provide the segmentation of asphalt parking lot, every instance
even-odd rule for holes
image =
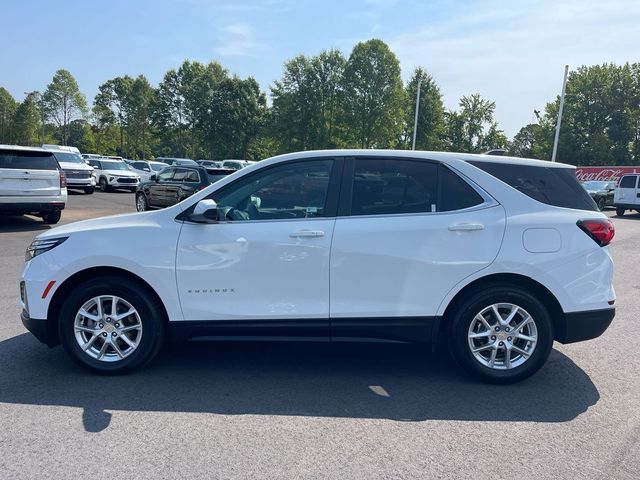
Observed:
[[[17,305],[18,281],[26,247],[35,234],[49,227],[30,217],[0,218],[0,479],[43,478],[410,478],[592,478],[639,479],[640,472],[640,214],[613,218],[617,230],[612,249],[616,265],[617,316],[609,330],[597,340],[571,345],[556,345],[546,366],[532,378],[514,386],[488,386],[465,377],[444,354],[432,354],[429,349],[396,345],[192,344],[164,351],[150,366],[129,376],[97,377],[72,364],[60,347],[50,351],[22,328]],[[96,193],[92,195],[71,194],[62,222],[136,210],[132,193]]]

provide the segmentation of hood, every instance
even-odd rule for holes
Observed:
[[[39,239],[53,238],[63,236],[67,236],[75,233],[96,231],[145,226],[151,224],[157,225],[160,216],[164,217],[165,210],[158,211],[139,212],[115,215],[80,221],[56,227],[39,234],[36,238]]]
[[[71,162],[59,162],[60,167],[64,170],[88,171],[93,171],[94,169],[90,166],[86,164],[82,164]]]
[[[590,195],[603,194],[608,193],[604,190],[601,190],[587,189],[587,191]]]
[[[127,177],[138,177],[138,174],[134,172],[126,170],[102,170],[102,172],[106,173],[106,174],[114,176]]]

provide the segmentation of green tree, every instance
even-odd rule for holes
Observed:
[[[17,107],[17,103],[10,93],[4,88],[0,86],[0,143],[7,144],[13,142],[13,117]]]
[[[39,129],[40,123],[40,111],[37,102],[37,97],[35,93],[29,93],[26,97],[17,107],[13,116],[13,123],[14,139],[15,143],[23,145],[38,145],[40,140],[40,133]]]
[[[442,148],[443,137],[445,129],[445,111],[440,90],[434,79],[423,68],[418,67],[414,71],[406,87],[405,123],[405,132],[403,140],[403,146],[409,149],[412,143],[418,83],[421,79],[416,140],[416,150],[437,150]]]
[[[128,76],[112,78],[99,86],[99,90],[94,100],[94,106],[93,110],[99,126],[103,129],[114,126],[116,126],[119,133],[119,153],[126,156],[126,138],[127,108],[132,87],[133,79]]]
[[[398,59],[385,43],[377,39],[358,43],[354,48],[346,64],[343,78],[344,100],[344,118],[348,141],[351,145],[363,148],[388,148],[396,145],[403,131],[403,112],[404,92],[400,74],[400,67]]]
[[[47,87],[43,95],[43,104],[47,117],[53,120],[60,130],[60,136],[62,144],[66,146],[69,135],[69,125],[72,120],[83,117],[86,111],[86,100],[84,96],[80,91],[77,83],[74,77],[66,70],[60,69],[54,75],[52,81]]]

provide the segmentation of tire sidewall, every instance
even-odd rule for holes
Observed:
[[[109,187],[108,188],[108,183],[106,179],[103,177],[101,177],[99,181],[99,185],[101,190],[104,192],[106,192]]]
[[[522,290],[506,285],[501,285],[488,288],[471,295],[468,300],[462,303],[455,313],[451,327],[450,338],[451,351],[456,361],[466,370],[477,377],[492,383],[513,383],[524,379],[532,375],[539,370],[546,361],[553,345],[554,336],[552,322],[548,310],[537,298]],[[475,359],[468,345],[468,330],[473,319],[482,309],[496,303],[511,303],[522,307],[531,315],[535,322],[538,336],[536,347],[530,358],[524,364],[509,370],[495,370],[483,365]]]
[[[76,362],[98,373],[113,374],[128,372],[142,365],[151,359],[157,350],[158,342],[162,342],[163,332],[163,326],[161,314],[156,306],[144,292],[143,287],[137,284],[113,277],[92,279],[84,283],[70,293],[61,310],[59,320],[59,335],[64,348]],[[74,326],[75,316],[82,305],[90,299],[99,295],[116,295],[127,301],[138,311],[142,324],[142,338],[140,343],[133,353],[121,360],[114,362],[102,362],[87,355],[78,344],[75,338]]]
[[[145,196],[144,193],[139,193],[136,197],[136,210],[139,212],[147,211],[148,209],[147,201]],[[142,198],[144,202],[144,209],[142,210],[139,209],[138,204],[140,198]]]

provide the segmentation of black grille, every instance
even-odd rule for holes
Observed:
[[[129,183],[129,184],[133,183],[137,183],[137,180],[134,178],[120,178],[116,180],[120,183]]]
[[[87,172],[68,170],[64,170],[67,179],[89,179],[91,176],[91,172]]]

